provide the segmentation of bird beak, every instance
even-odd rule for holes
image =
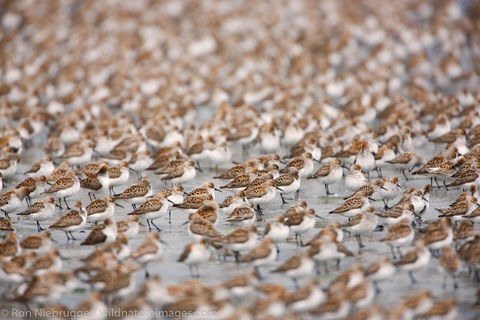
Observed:
[[[347,168],[343,163],[341,166],[341,167],[347,170],[349,170],[348,166]]]
[[[321,160],[319,160],[312,158],[312,160],[318,163],[322,163]]]
[[[115,205],[123,209],[124,209],[126,208],[121,205],[117,203],[115,203]]]
[[[214,190],[219,192],[223,192],[221,189],[215,188],[214,189]]]
[[[171,201],[173,200],[167,199],[167,201],[173,204],[175,204],[175,202]]]
[[[165,245],[168,245],[168,243],[162,239],[160,239],[159,242]]]
[[[275,188],[281,191],[282,191],[284,190],[278,187]]]
[[[182,222],[182,226],[188,224],[189,222],[189,220],[185,221],[183,224]]]
[[[203,171],[200,167],[196,166],[195,165],[195,169],[196,169],[201,172],[203,173]]]
[[[376,201],[376,200],[370,197],[367,198],[372,201]]]
[[[184,195],[185,195],[189,196],[190,194],[184,191]]]
[[[384,190],[388,190],[383,186],[379,187]]]
[[[427,202],[431,202],[429,200],[422,196],[422,199]]]

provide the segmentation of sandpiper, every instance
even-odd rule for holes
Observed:
[[[177,262],[182,262],[186,263],[189,267],[190,273],[192,277],[199,277],[199,265],[208,261],[210,258],[211,253],[208,247],[208,243],[206,239],[200,239],[196,242],[192,242],[186,245],[183,252],[179,258],[178,258]],[[196,273],[194,272],[196,268]]]
[[[153,220],[158,218],[167,212],[168,206],[168,202],[166,197],[166,193],[162,192],[158,192],[152,199],[148,199],[144,202],[136,209],[127,215],[136,215],[142,218],[145,218],[147,222],[150,232],[152,229],[151,224],[157,229],[158,232],[162,230],[155,224],[154,224]]]
[[[29,268],[29,271],[31,274],[38,275],[44,274],[51,271],[61,271],[63,265],[59,250],[54,247],[44,254],[35,258]]]
[[[260,204],[269,203],[274,199],[276,195],[275,182],[272,180],[267,180],[264,185],[257,186],[247,191],[239,191],[238,195],[257,205],[256,209],[261,216],[263,213]]]
[[[21,188],[8,191],[0,196],[0,210],[4,213],[7,218],[9,218],[9,213],[19,208],[23,200],[28,194],[28,187],[21,187]]]
[[[252,263],[257,274],[260,275],[258,268],[261,266],[268,265],[275,261],[277,256],[277,250],[273,241],[269,238],[264,238],[260,244],[245,255],[245,256],[241,258],[239,262],[248,263]]]
[[[22,212],[18,213],[19,216],[23,216],[30,220],[36,221],[37,226],[37,230],[40,231],[44,229],[40,226],[40,221],[48,220],[54,214],[55,210],[55,200],[52,196],[44,200],[35,202],[34,204]]]
[[[222,238],[222,242],[229,248],[233,251],[236,260],[238,263],[240,252],[252,250],[257,244],[257,231],[256,227],[252,225],[253,226],[241,227],[236,229],[228,234]]]
[[[113,196],[115,199],[119,199],[128,201],[132,206],[135,211],[136,208],[136,204],[139,204],[145,201],[146,198],[152,195],[152,187],[150,181],[148,177],[144,177],[141,181],[128,187],[121,193]]]
[[[328,213],[331,214],[341,214],[348,217],[351,217],[366,210],[369,206],[369,203],[366,191],[360,191],[355,197],[345,200],[340,206],[333,210]]]
[[[263,235],[265,237],[269,237],[276,244],[277,248],[277,253],[279,253],[279,250],[278,243],[286,242],[289,235],[290,230],[288,226],[284,223],[284,217],[282,216],[277,216],[275,220],[276,221],[269,222],[265,227]]]
[[[288,259],[280,266],[271,272],[278,273],[283,274],[292,279],[296,288],[298,288],[298,279],[310,276],[314,272],[315,263],[312,257],[314,253],[311,251],[306,251],[299,254],[292,256]]]
[[[47,190],[43,193],[56,195],[59,199],[60,205],[61,208],[61,200],[63,197],[67,209],[71,209],[66,201],[66,198],[71,196],[77,194],[80,189],[80,182],[78,178],[71,170],[67,175],[61,178],[57,179],[53,185]]]
[[[192,213],[189,217],[187,230],[189,235],[195,239],[205,238],[213,238],[222,237],[222,234],[217,230],[215,228],[212,223],[207,220],[203,218],[198,214]]]
[[[165,250],[165,243],[160,237],[158,233],[149,232],[146,237],[144,241],[131,253],[130,257],[145,266],[145,275],[148,279],[149,275],[146,265],[150,262],[156,261],[162,258],[164,254]]]
[[[98,221],[102,221],[108,218],[112,218],[114,216],[115,208],[115,200],[111,195],[106,197],[100,198],[92,201],[85,209],[87,213],[87,222],[93,222],[97,223]]]
[[[310,175],[314,168],[313,162],[312,155],[311,153],[307,152],[289,162],[284,169],[280,170],[280,173],[287,173],[291,172],[289,168],[295,168],[298,172],[299,178],[311,176]]]
[[[364,185],[368,183],[368,180],[366,176],[362,171],[362,167],[358,164],[355,164],[350,167],[349,172],[345,177],[345,185],[349,190],[353,191],[357,190]]]
[[[21,249],[20,245],[17,239],[16,233],[15,232],[11,232],[6,235],[6,236],[4,240],[0,242],[0,256],[8,257],[12,257],[20,253]]]
[[[288,172],[281,175],[277,177],[274,181],[282,200],[282,203],[285,204],[287,203],[284,198],[284,194],[288,194],[297,192],[300,188],[301,180],[298,170],[294,167],[290,167]]]
[[[411,226],[410,222],[407,218],[403,218],[398,222],[390,227],[387,233],[380,241],[384,242],[389,245],[391,250],[393,259],[397,259],[394,250],[394,246],[398,251],[402,258],[402,254],[400,250],[400,247],[406,246],[410,245],[413,240],[415,236],[415,231]]]
[[[446,274],[444,277],[444,282],[441,288],[446,288],[447,280],[447,274],[453,278],[453,286],[456,290],[458,287],[457,279],[456,278],[461,265],[461,261],[460,260],[459,255],[452,246],[444,246],[439,257],[439,263],[441,267],[445,270]]]
[[[9,219],[5,217],[0,217],[0,235],[2,238],[6,236],[8,233],[16,231],[13,224],[10,219]]]
[[[177,167],[171,172],[169,172],[166,176],[162,177],[161,181],[169,180],[173,185],[182,183],[187,182],[191,180],[195,177],[196,173],[196,169],[194,161],[190,160],[185,162]]]
[[[401,270],[407,271],[411,279],[412,283],[416,283],[417,281],[413,275],[413,271],[418,270],[423,268],[427,265],[430,260],[431,256],[430,252],[425,246],[423,240],[418,240],[415,244],[414,248],[406,253],[400,260],[393,262],[394,266],[395,266]]]
[[[47,154],[43,156],[40,160],[34,163],[30,169],[26,172],[24,173],[31,177],[36,176],[47,176],[51,174],[55,168],[53,162],[53,158],[52,156]]]
[[[43,254],[50,250],[52,246],[51,233],[45,230],[37,233],[38,234],[33,234],[29,235],[23,239],[20,243],[21,248],[25,250],[34,250],[36,253]]]
[[[395,274],[395,268],[391,262],[390,258],[386,256],[382,256],[378,261],[374,262],[368,266],[365,270],[365,274],[369,279],[373,281],[376,287],[377,294],[380,291],[378,287],[377,282],[382,281],[388,279]]]
[[[290,228],[290,231],[294,233],[298,244],[301,246],[303,246],[302,234],[306,233],[313,229],[315,222],[315,211],[311,208],[304,211],[295,213],[290,215],[285,219],[284,224]]]
[[[64,231],[67,236],[67,240],[71,239],[75,240],[72,234],[72,231],[76,231],[81,229],[85,226],[87,218],[87,214],[80,201],[77,201],[75,204],[76,209],[69,211],[63,215],[56,221],[48,227],[52,229],[56,229]]]
[[[117,237],[117,225],[115,221],[111,218],[106,218],[103,224],[95,226],[91,231],[87,237],[80,245],[96,245],[114,241]]]
[[[316,307],[325,300],[326,297],[320,286],[319,282],[316,280],[311,280],[303,286],[299,288],[293,293],[289,295],[286,302],[289,309],[295,312],[308,312]]]
[[[360,213],[351,218],[347,223],[343,225],[344,230],[350,233],[354,234],[357,239],[359,245],[359,249],[364,247],[364,246],[361,240],[361,236],[362,234],[371,232],[375,230],[377,226],[378,222],[378,218],[375,212],[375,207],[369,207],[362,213]]]
[[[315,178],[320,181],[320,183],[325,185],[326,194],[327,196],[331,194],[329,190],[329,185],[334,184],[340,181],[343,175],[342,162],[339,158],[334,158],[328,163],[318,168],[316,172],[307,178],[311,179]]]
[[[249,203],[245,204],[238,207],[232,210],[232,212],[226,217],[226,221],[235,225],[245,226],[254,224],[256,221],[256,213],[254,209],[253,208],[253,203]]]
[[[115,194],[113,187],[118,186],[120,186],[124,184],[128,181],[130,175],[129,166],[128,162],[124,161],[123,161],[118,164],[113,166],[108,167],[109,186],[111,194]]]
[[[122,233],[128,238],[131,238],[138,234],[139,228],[139,217],[135,215],[133,216],[129,216],[125,219],[123,220],[117,221],[117,230],[119,234]]]

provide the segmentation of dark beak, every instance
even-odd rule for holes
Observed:
[[[185,195],[189,196],[190,194],[184,191],[184,195]]]
[[[422,199],[427,202],[429,203],[430,201],[426,199],[426,198],[422,196]]]
[[[203,170],[199,167],[195,166],[195,170],[196,169],[201,172],[203,173]]]
[[[123,209],[124,209],[126,208],[121,205],[117,203],[115,203],[115,205]]]
[[[215,188],[214,189],[214,190],[219,192],[223,192],[221,189]]]
[[[278,187],[275,188],[281,191],[282,191],[284,190]]]
[[[312,160],[318,163],[322,163],[321,160],[313,159],[312,157]]]
[[[176,203],[170,200],[168,198],[167,201],[173,204],[174,204]]]
[[[182,222],[182,226],[188,224],[189,222],[189,220],[185,221],[183,224]]]
[[[379,187],[384,190],[388,190],[383,186]]]

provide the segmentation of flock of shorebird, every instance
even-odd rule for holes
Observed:
[[[480,280],[480,201],[477,188],[480,184],[480,94],[471,88],[479,76],[458,60],[470,47],[479,45],[478,36],[464,42],[457,21],[469,25],[455,1],[436,11],[381,1],[378,8],[362,1],[339,8],[332,1],[299,3],[253,4],[251,12],[216,5],[172,2],[165,6],[141,7],[147,4],[109,6],[104,3],[67,10],[64,3],[54,10],[25,9],[21,1],[8,7],[2,21],[2,55],[8,58],[0,73],[0,193],[0,235],[0,277],[3,304],[35,305],[45,310],[70,311],[57,302],[84,282],[89,285],[89,296],[74,309],[79,319],[107,319],[110,308],[138,312],[137,318],[153,318],[154,311],[163,311],[162,316],[207,319],[413,319],[457,319],[461,308],[471,309],[455,297],[455,291]],[[168,233],[167,224],[185,221],[180,228],[193,239],[177,256],[177,262],[188,266],[191,278],[179,283],[162,282],[156,268],[170,249],[161,234]],[[382,9],[425,15],[429,12],[450,27],[424,35],[409,19],[389,22]],[[408,274],[413,287],[391,305],[383,305],[379,295],[382,281],[399,282]],[[236,276],[212,284],[199,280],[213,262],[238,269]],[[437,266],[444,274],[443,292],[430,292],[428,280],[418,281],[418,272],[431,265]],[[64,266],[62,231],[71,246],[92,246],[88,255],[70,257],[79,264],[73,269]],[[211,29],[214,36],[195,41],[186,35],[187,54],[174,42],[195,29],[188,19],[199,22],[199,30]],[[127,12],[137,17],[137,24],[154,23],[147,11],[158,13],[162,30],[145,25],[132,35]],[[342,199],[333,211],[300,199],[312,193],[329,203]],[[104,32],[118,41],[119,51],[109,42],[96,51],[88,43],[104,40]],[[270,275],[290,279],[293,287],[269,282]],[[434,62],[425,57],[437,49],[444,60]],[[457,198],[447,207],[436,204],[441,197]],[[135,272],[145,272],[144,284],[136,284]],[[377,256],[371,264],[359,263],[366,254]],[[363,23],[358,18],[360,7],[370,13]],[[51,25],[41,25],[46,18],[34,10],[48,12]],[[342,18],[366,33],[343,27]],[[207,27],[196,16],[219,22]],[[292,253],[284,260],[280,250],[288,247]],[[124,24],[109,20],[108,16],[127,19]],[[324,38],[329,33],[338,35],[338,42]],[[64,22],[63,14],[72,15],[72,24]],[[136,247],[128,244],[134,239],[144,239]],[[245,15],[252,25],[233,17]],[[229,59],[238,63],[234,66],[222,66]],[[273,58],[265,62],[257,56],[264,54]],[[252,28],[253,35],[244,34],[243,28]],[[352,245],[349,237],[355,237],[359,249]],[[318,32],[316,42],[307,30]],[[315,54],[327,57],[316,63]],[[412,187],[422,179],[421,188]],[[208,180],[199,185],[199,176]],[[30,58],[28,50],[39,55]],[[120,67],[111,61],[124,61]]]

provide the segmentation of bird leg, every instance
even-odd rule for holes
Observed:
[[[403,175],[407,181],[409,180],[407,176],[406,175],[405,170],[402,170]]]
[[[359,245],[359,248],[361,248],[365,247],[361,240],[361,235],[359,234],[354,235],[356,236],[357,241]]]
[[[75,239],[72,233],[72,231],[69,231],[70,237],[74,240],[76,240],[76,237]]]
[[[65,233],[67,237],[67,241],[71,240],[70,239],[68,232],[65,232]]]
[[[391,245],[389,245],[391,250],[393,260],[394,259],[395,261],[396,257],[393,246]]]
[[[258,203],[257,206],[257,211],[259,215],[263,216],[264,215],[262,209]]]
[[[149,219],[146,219],[149,230],[149,233],[152,229],[150,225]]]
[[[412,284],[416,284],[417,282],[417,281],[413,275],[413,272],[411,271],[408,272],[410,278],[412,282]]]
[[[173,210],[169,210],[169,214],[168,212],[169,218],[169,224],[171,224],[171,211]]]
[[[156,228],[159,233],[161,230],[156,224],[155,225],[152,218],[150,222],[151,224],[152,225]]]
[[[41,226],[38,220],[36,221],[37,227],[37,231],[39,232],[43,230],[44,230]]]
[[[70,210],[70,208],[66,200],[66,197],[63,198],[63,199],[68,210]]]
[[[287,204],[287,200],[286,202],[283,196],[284,195],[280,193],[281,198],[282,202],[282,204]]]

